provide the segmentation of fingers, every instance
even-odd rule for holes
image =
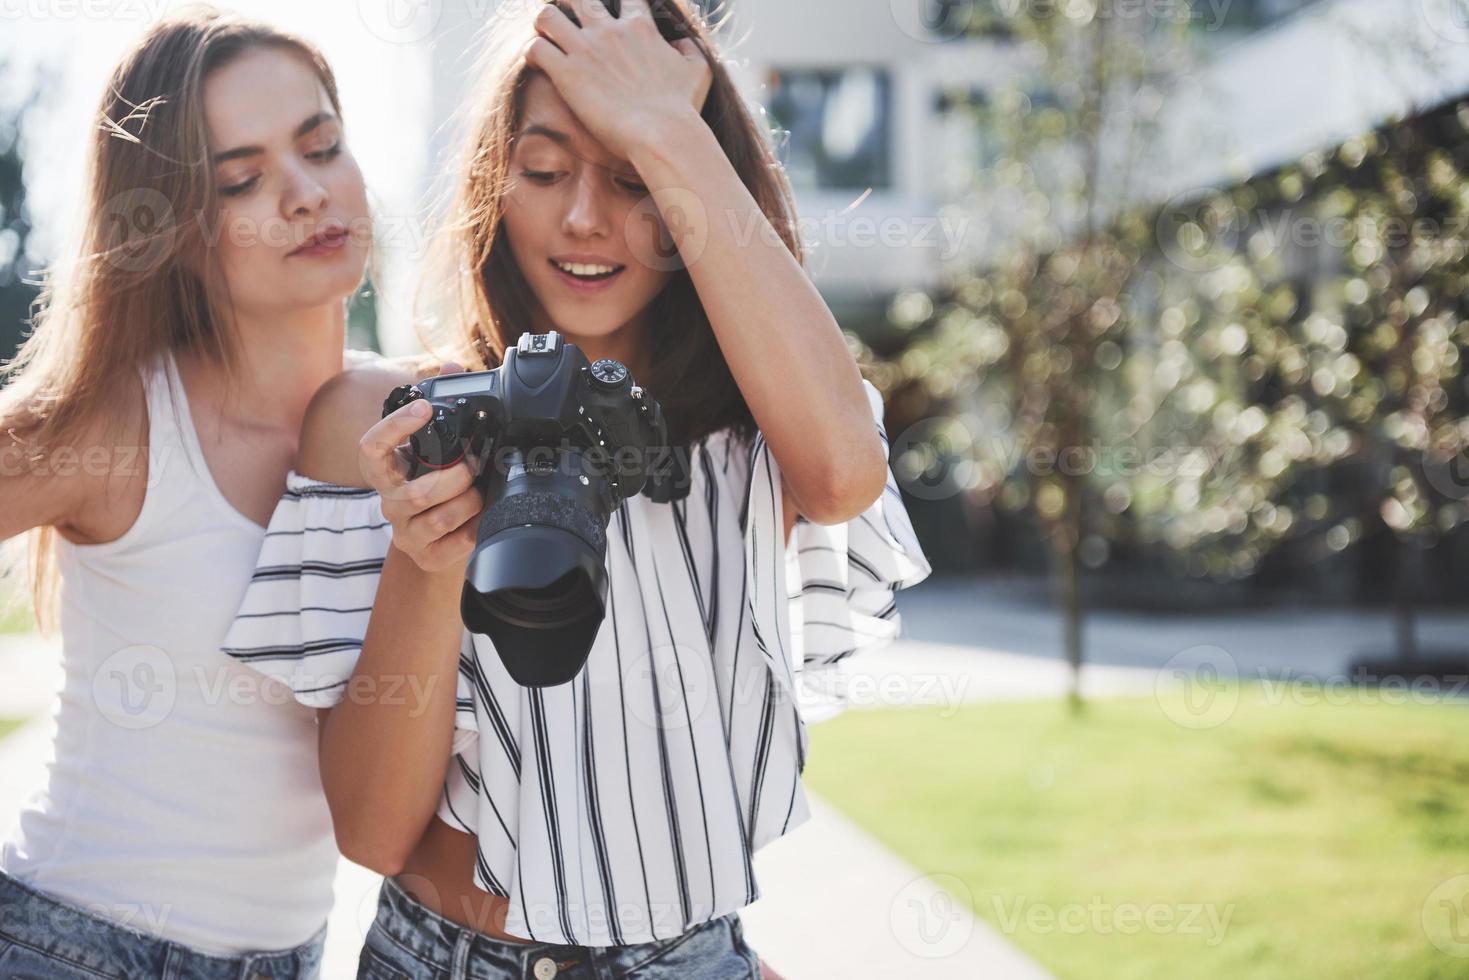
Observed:
[[[538,13],[534,21],[535,28],[539,36],[548,40],[563,54],[571,52],[582,40],[580,34],[581,28],[557,5],[548,3]]]
[[[447,468],[429,472],[415,479],[390,486],[386,492],[380,490],[383,515],[394,524],[396,529],[407,524],[413,518],[428,510],[462,494],[473,485],[475,477],[465,460]]]
[[[371,486],[381,492],[401,481],[402,477],[396,451],[397,447],[425,425],[432,411],[426,400],[420,399],[393,411],[367,431],[359,442],[359,462],[363,475]]]
[[[525,60],[528,67],[542,71],[554,80],[564,67],[569,57],[567,53],[545,37],[538,36],[531,41],[526,51]]]
[[[471,528],[471,538],[483,508],[483,500],[477,489],[468,489],[408,520],[404,526],[402,539],[407,547],[431,551],[444,538],[467,526]]]
[[[465,563],[477,544],[478,518],[472,518],[457,529],[429,545],[420,556],[421,566],[431,571],[461,566]]]
[[[565,0],[573,10],[583,26],[598,20],[611,19],[612,15],[602,0]]]
[[[452,361],[448,361],[441,364],[439,371],[440,376],[462,373],[464,372],[464,368],[456,362]]]

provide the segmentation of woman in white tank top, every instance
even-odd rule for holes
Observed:
[[[89,149],[88,204],[70,263],[53,273],[32,338],[3,372],[0,419],[6,465],[0,468],[0,541],[29,531],[31,589],[43,627],[60,623],[65,679],[56,710],[57,733],[46,785],[27,805],[0,852],[0,977],[306,977],[317,973],[337,853],[318,777],[314,715],[227,658],[219,646],[254,567],[269,515],[293,462],[302,418],[316,390],[358,355],[345,352],[345,304],[362,279],[371,234],[363,177],[346,147],[334,76],[314,46],[260,24],[197,9],[156,23],[121,62],[109,82]]]

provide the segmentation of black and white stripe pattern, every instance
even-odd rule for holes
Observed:
[[[746,448],[724,430],[694,446],[691,494],[669,505],[634,497],[615,513],[608,531],[608,610],[584,669],[571,683],[537,691],[513,683],[486,637],[465,633],[457,682],[455,754],[438,811],[441,820],[477,837],[476,886],[511,899],[506,930],[534,940],[585,945],[624,945],[669,938],[759,898],[751,855],[810,816],[800,779],[807,752],[806,724],[841,710],[840,692],[809,682],[854,653],[890,642],[900,631],[892,593],[922,581],[930,572],[889,471],[887,491],[859,518],[833,527],[798,521],[789,546],[782,541],[781,473],[762,436]],[[268,530],[256,573],[224,645],[228,653],[289,685],[301,702],[320,707],[339,701],[360,649],[390,534],[375,494],[321,484],[293,474]],[[880,432],[883,408],[877,389],[864,382]]]

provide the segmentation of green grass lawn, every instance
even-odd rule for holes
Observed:
[[[11,594],[5,586],[0,586],[0,635],[29,632],[35,627],[31,611],[27,602],[21,602],[11,606],[9,600]]]
[[[812,729],[806,783],[925,873],[954,875],[966,884],[974,912],[1062,979],[1309,980],[1319,979],[1424,980],[1469,977],[1469,958],[1450,957],[1428,941],[1426,929],[1448,942],[1450,907],[1436,885],[1469,871],[1469,704],[1373,703],[1323,703],[1318,689],[1311,703],[1252,685],[1234,690],[1240,701],[1226,722],[1207,729],[1179,726],[1152,697],[1097,701],[1075,720],[1056,701],[929,709],[850,711]],[[1469,898],[1462,887],[1448,897],[1459,906],[1455,948],[1469,955]]]

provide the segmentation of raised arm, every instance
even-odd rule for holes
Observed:
[[[386,875],[397,874],[433,817],[451,757],[458,661],[463,631],[458,602],[482,501],[465,464],[404,484],[393,449],[422,424],[408,407],[380,420],[381,403],[392,387],[413,378],[371,370],[347,372],[325,385],[308,411],[297,471],[328,483],[377,489],[385,518],[393,523],[393,542],[386,557],[363,646],[345,695],[335,707],[319,710],[321,773],[339,849],[348,859]]]

